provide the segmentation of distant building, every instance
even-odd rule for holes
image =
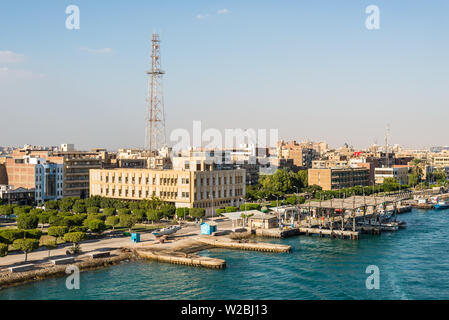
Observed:
[[[317,169],[313,168],[308,170],[308,185],[316,185],[320,186],[324,190],[333,190],[357,186],[369,186],[370,176],[369,169],[363,168],[355,168],[348,167],[344,168],[327,168]]]
[[[35,202],[35,189],[28,189],[19,187],[19,188],[14,189],[14,187],[9,185],[0,185],[0,199],[4,201],[4,202],[8,204],[27,205],[33,205]]]
[[[408,184],[409,168],[408,166],[394,166],[390,168],[375,168],[375,180],[376,184],[382,184],[386,178],[393,178],[399,183],[403,185]]]
[[[128,169],[90,169],[90,194],[113,198],[133,200],[150,199],[153,195],[164,201],[171,202],[177,207],[198,208],[204,208],[208,217],[215,213],[215,209],[227,206],[239,206],[243,201],[245,194],[245,170],[217,170],[210,167],[204,170],[186,168],[182,170]]]
[[[34,189],[35,194],[34,199],[37,203],[42,203],[48,200],[55,200],[63,198],[63,168],[62,164],[53,163],[44,158],[26,156],[22,158],[10,158],[6,159],[6,172],[8,181],[8,185],[12,185],[15,188]]]
[[[278,159],[293,159],[293,165],[299,169],[312,168],[312,162],[318,154],[311,144],[303,143],[297,143],[296,141],[288,142],[281,141],[278,145]]]

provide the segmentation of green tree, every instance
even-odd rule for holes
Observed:
[[[176,216],[179,218],[183,218],[189,216],[189,208],[183,207],[185,208],[176,208]]]
[[[17,227],[24,230],[27,229],[33,229],[37,228],[39,219],[37,215],[26,213],[21,213],[17,218]]]
[[[50,201],[45,201],[44,205],[46,210],[50,210],[55,209],[55,210],[59,209],[58,201],[48,200]]]
[[[13,242],[13,248],[17,250],[23,251],[25,255],[25,260],[23,261],[27,262],[27,254],[35,250],[39,247],[39,241],[35,239],[18,239]]]
[[[146,216],[145,211],[144,209],[134,209],[132,212],[132,214],[136,219],[137,222],[142,222]]]
[[[172,218],[175,214],[176,210],[176,208],[174,205],[170,204],[166,204],[161,206],[160,210],[163,217],[168,219]]]
[[[8,229],[0,231],[0,236],[1,242],[8,244],[12,244],[16,239],[23,239],[25,234],[23,230],[13,229]]]
[[[151,209],[147,211],[146,216],[147,214],[147,219],[153,223],[156,221],[160,220],[162,216],[160,211],[156,209]]]
[[[94,206],[90,206],[92,207],[87,207],[87,210],[86,210],[88,214],[92,214],[97,213],[99,212],[99,208]]]
[[[8,244],[0,243],[0,257],[3,257],[7,255],[8,253]]]
[[[62,237],[67,233],[69,228],[65,226],[52,226],[48,228],[48,235],[58,237]]]
[[[9,205],[1,205],[0,208],[0,215],[6,215],[8,217],[13,214],[13,207]]]
[[[42,236],[39,241],[41,246],[46,246],[48,250],[48,257],[50,257],[50,251],[53,249],[57,248],[57,241],[56,237],[47,235],[48,236]]]
[[[112,226],[113,230],[114,230],[116,226],[118,226],[120,222],[120,218],[117,216],[108,216],[106,220],[106,225]]]
[[[76,213],[84,213],[86,212],[86,208],[85,204],[83,200],[76,200],[72,208],[72,211]]]
[[[132,228],[136,223],[137,221],[135,216],[131,215],[119,215],[120,223],[121,226],[129,229],[129,231],[130,233]]]
[[[205,209],[203,208],[191,208],[189,211],[190,216],[196,218],[201,218],[205,216]]]
[[[90,219],[88,223],[88,227],[92,232],[99,233],[101,234],[106,228],[106,226],[105,222],[99,219]]]
[[[69,232],[64,235],[64,239],[65,241],[73,243],[74,245],[86,239],[87,237],[86,233],[82,232]]]
[[[104,208],[103,210],[103,214],[106,216],[111,216],[115,214],[116,212],[115,208]]]

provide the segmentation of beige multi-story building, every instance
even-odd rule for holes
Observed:
[[[321,169],[313,168],[308,170],[308,185],[316,185],[320,186],[324,190],[332,190],[351,187],[358,186],[368,186],[370,179],[370,174],[369,169],[365,168],[355,168],[348,167],[344,168],[319,168]]]
[[[405,165],[399,165],[388,168],[375,168],[375,183],[377,184],[381,184],[384,182],[385,178],[393,178],[399,183],[403,185],[408,183],[409,179],[409,167]]]
[[[119,168],[115,169],[90,169],[90,196],[97,195],[112,198],[134,200],[150,199],[154,195],[162,200],[174,203],[176,207],[199,208],[205,208],[207,216],[211,216],[217,208],[222,208],[226,206],[239,206],[243,201],[245,194],[245,170],[241,169],[229,170],[169,170]]]

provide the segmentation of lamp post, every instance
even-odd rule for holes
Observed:
[[[210,195],[209,198],[212,199],[212,219],[214,216],[214,200],[213,195]]]

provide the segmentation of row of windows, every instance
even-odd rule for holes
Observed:
[[[236,184],[240,184],[243,183],[243,176],[237,176],[234,178],[234,182],[232,182],[232,178],[231,176],[229,177],[223,177],[218,177],[218,185],[222,185],[222,181],[223,183],[223,185],[232,184],[232,183]],[[202,178],[201,176],[200,181],[199,179],[201,185],[206,185],[206,186],[210,185],[210,181],[212,184],[212,185],[216,185],[217,180],[216,177],[208,178]]]
[[[100,181],[103,182],[109,183],[109,179],[112,183],[120,183],[124,182],[126,184],[130,183],[132,184],[136,184],[136,183],[140,185],[144,182],[147,186],[151,181],[154,186],[156,183],[156,177],[153,177],[150,181],[150,177],[145,177],[145,180],[141,177],[135,178],[137,177],[133,177],[132,176],[130,180],[127,176],[123,180],[121,175],[117,177],[113,176],[110,180],[108,176],[100,176]],[[159,184],[162,185],[177,185],[178,183],[178,178],[160,178],[159,180]],[[182,184],[189,184],[189,178],[182,178],[181,181]]]
[[[137,190],[131,190],[125,189],[123,193],[122,189],[116,189],[114,190],[107,188],[105,189],[104,190],[106,195],[110,195],[110,190],[112,193],[112,195],[118,195],[120,198],[121,196],[128,197],[136,197],[140,198],[144,197],[149,198],[150,196],[150,191],[148,190],[144,191],[140,190],[136,191]],[[173,199],[178,198],[178,192],[165,191],[161,191],[159,195],[160,197],[167,198],[171,198]],[[183,192],[179,194],[183,198],[189,198],[189,192]],[[152,196],[156,196],[156,192],[154,190],[151,194]],[[101,188],[99,193],[103,194],[103,188]]]

